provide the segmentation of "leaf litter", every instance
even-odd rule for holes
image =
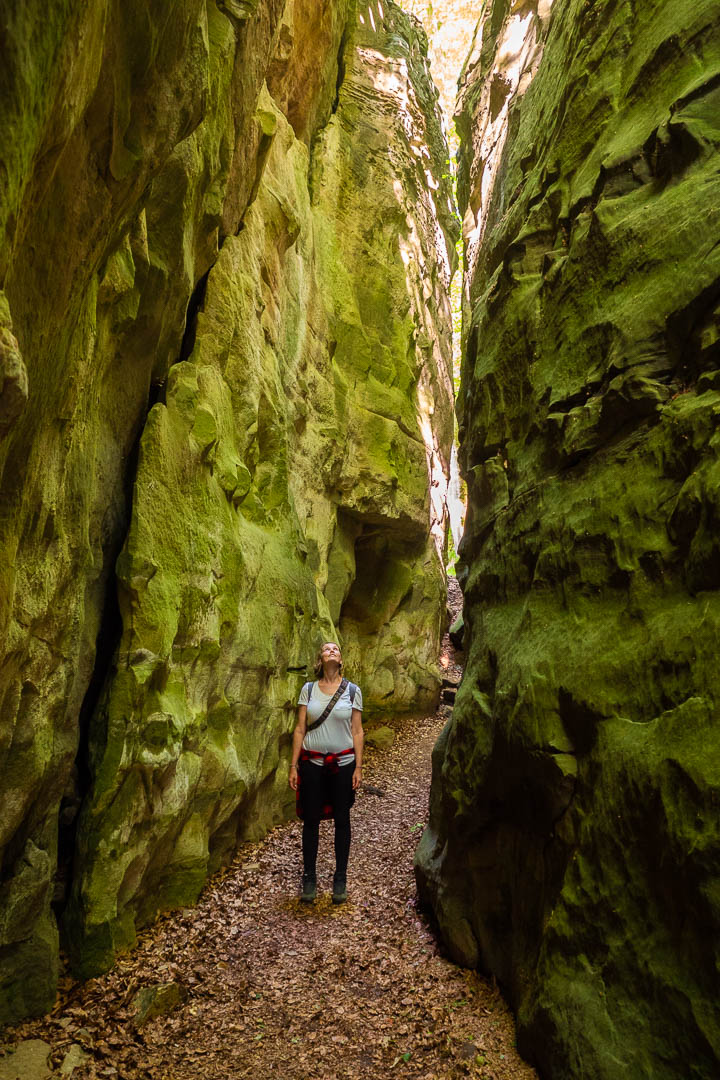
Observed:
[[[475,1078],[479,1080],[532,1080],[537,1075],[517,1054],[513,1019],[494,982],[450,964],[418,906],[411,860],[427,819],[432,747],[450,712],[445,705],[433,717],[396,723],[397,738],[390,750],[367,752],[364,780],[351,816],[353,833],[346,905],[332,906],[332,823],[322,823],[318,868],[318,899],[313,906],[300,903],[301,822],[293,821],[274,828],[262,842],[244,845],[233,862],[207,884],[196,907],[168,913],[140,934],[137,948],[120,958],[111,972],[82,984],[64,979],[56,1007],[48,1016],[23,1023],[9,1033],[13,1042],[40,1037],[51,1046],[50,1065],[58,1071],[73,1046],[87,1054],[72,1071],[72,1080],[238,1080],[242,1078],[300,1080]],[[172,1012],[139,1025],[133,1003],[140,990],[177,983]],[[460,674],[446,636],[441,662],[453,682]]]

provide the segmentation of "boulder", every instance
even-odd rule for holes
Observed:
[[[380,750],[387,750],[392,746],[395,739],[395,731],[387,725],[380,725],[366,730],[365,735],[365,741],[366,745],[372,748]]]

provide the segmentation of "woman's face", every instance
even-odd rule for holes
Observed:
[[[322,646],[321,653],[321,657],[323,664],[332,663],[337,663],[338,665],[342,663],[342,656],[338,645],[334,643],[327,643]]]

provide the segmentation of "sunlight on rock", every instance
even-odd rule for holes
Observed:
[[[486,212],[492,198],[508,135],[508,118],[516,100],[527,92],[541,62],[543,49],[543,30],[550,16],[552,0],[536,11],[514,14],[506,12],[504,23],[497,36],[497,45],[490,68],[481,62],[483,39],[482,22],[465,66],[458,105],[471,111],[474,117],[472,140],[472,172],[474,180],[463,219],[463,235],[465,247],[466,284],[470,279],[478,259],[486,225]]]

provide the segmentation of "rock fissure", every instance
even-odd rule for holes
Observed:
[[[337,76],[335,88],[335,95],[330,114],[335,115],[338,111],[340,100],[340,95],[345,79],[346,66],[345,63],[345,52],[348,42],[348,33],[346,28],[342,34],[338,48],[337,59]]]
[[[195,286],[188,302],[185,320],[185,325],[177,362],[182,363],[189,360],[194,350],[197,332],[197,322],[198,314],[202,309],[207,289],[208,280],[212,267],[210,267],[206,273],[202,276]]]
[[[263,174],[275,133],[274,129],[269,131],[262,130],[259,140],[255,171],[255,175],[246,206],[237,226],[236,235],[240,234],[245,226],[245,219],[248,211],[254,204],[258,194]]]

